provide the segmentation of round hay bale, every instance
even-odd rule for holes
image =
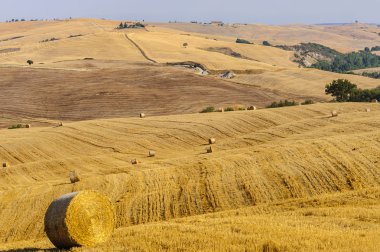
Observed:
[[[335,110],[331,112],[332,117],[337,117],[338,116],[338,112]]]
[[[7,162],[3,162],[2,165],[3,168],[7,168],[9,166]]]
[[[207,154],[208,153],[212,153],[213,151],[212,147],[210,146],[206,147]]]
[[[145,118],[147,116],[143,113],[141,113],[140,116],[140,118]]]
[[[25,128],[31,128],[31,124],[27,124],[26,123]]]
[[[366,112],[371,112],[371,109],[370,108],[366,108]]]
[[[76,183],[80,181],[80,179],[77,173],[75,172],[77,171],[71,171],[69,174],[69,176],[71,183]]]
[[[218,109],[218,112],[222,112],[223,113],[224,112],[224,108],[222,107]]]
[[[215,144],[216,143],[216,139],[214,138],[210,138],[209,140],[209,144]]]
[[[247,110],[257,110],[256,106],[251,106],[247,108],[249,109]]]
[[[374,103],[378,103],[378,100],[376,99],[374,99],[370,102]]]
[[[148,154],[149,157],[155,157],[156,156],[156,152],[152,150],[150,150]]]
[[[106,242],[111,236],[115,226],[115,212],[114,207],[110,200],[105,196],[95,191],[82,191],[66,194],[53,201],[48,208],[44,218],[45,231],[51,242],[59,249],[69,249],[73,247],[86,246],[94,246],[100,243]]]
[[[60,122],[59,125],[59,127],[62,127],[63,126],[63,122]]]
[[[132,165],[134,165],[138,164],[138,160],[136,159],[132,159],[131,161]]]

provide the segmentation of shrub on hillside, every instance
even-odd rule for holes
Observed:
[[[267,41],[263,41],[262,45],[263,44],[265,46],[271,46],[271,44]]]
[[[200,112],[201,113],[206,113],[215,112],[215,108],[212,106],[208,106],[210,107],[207,107]]]
[[[300,104],[304,105],[309,105],[314,104],[314,101],[309,99],[307,100],[306,100]]]
[[[250,41],[238,38],[237,37],[236,43],[247,44],[252,44]]]
[[[282,101],[282,100],[279,102],[274,102],[268,106],[266,107],[269,108],[275,108],[284,107],[291,106],[295,106],[297,105],[295,101],[290,101],[286,100]]]

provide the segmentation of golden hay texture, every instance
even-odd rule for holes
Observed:
[[[79,175],[78,175],[76,171],[71,171],[69,174],[69,176],[71,183],[75,183],[80,181]]]
[[[107,241],[112,235],[115,225],[115,215],[114,208],[111,202],[108,198],[97,192],[93,191],[80,191],[66,194],[52,202],[45,215],[45,231],[50,240],[56,247],[65,249],[77,246],[93,246]]]
[[[138,118],[118,118],[67,123],[65,128],[35,127],[31,130],[0,130],[0,160],[11,162],[12,169],[0,169],[0,251],[34,248],[49,250],[53,247],[44,233],[43,220],[48,205],[61,195],[79,190],[99,190],[115,202],[117,217],[117,229],[112,238],[92,251],[167,251],[254,251],[271,241],[288,251],[374,251],[379,247],[380,223],[380,174],[380,104],[364,103],[319,103],[314,105],[222,113],[194,114],[150,117],[145,120]],[[74,185],[67,183],[67,174],[71,167],[87,178]],[[210,136],[217,138],[217,147],[213,154],[206,154],[205,145]],[[157,150],[159,158],[147,158],[149,149]],[[331,118],[331,110],[342,111],[338,118]],[[129,161],[134,158],[141,160],[141,165],[133,166]],[[371,108],[371,113],[364,112],[367,107]],[[73,251],[87,251],[79,247]],[[336,199],[327,201],[334,194]]]

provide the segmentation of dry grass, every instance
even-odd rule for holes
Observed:
[[[73,191],[88,189],[101,190],[116,204],[117,230],[111,241],[98,249],[121,250],[126,247],[136,250],[202,250],[228,248],[232,250],[251,249],[272,246],[281,249],[296,250],[302,248],[309,250],[327,249],[364,251],[372,250],[377,246],[379,230],[378,191],[380,184],[380,133],[379,104],[316,104],[307,106],[267,110],[157,117],[105,120],[71,123],[62,128],[33,128],[27,131],[0,131],[0,137],[5,140],[0,143],[0,160],[8,160],[14,165],[12,170],[0,171],[0,202],[7,207],[0,209],[0,250],[30,247],[51,248],[43,232],[43,216],[51,201],[60,195]],[[80,183],[73,185],[67,182],[67,171],[74,165],[84,178]],[[218,151],[210,155],[205,154],[205,145],[210,135],[218,139]],[[146,157],[146,150],[152,148],[161,153],[156,159]],[[338,118],[331,118],[329,114],[333,110],[344,111]],[[142,161],[137,168],[130,163],[132,157]],[[328,194],[334,194],[337,199],[330,202]],[[371,107],[372,113],[364,112],[367,107]],[[213,215],[197,216],[209,213]]]

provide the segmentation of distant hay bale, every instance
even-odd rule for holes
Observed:
[[[224,108],[222,107],[218,109],[218,112],[224,112]]]
[[[332,117],[337,117],[338,116],[338,112],[335,110],[331,112]]]
[[[9,166],[7,162],[3,162],[2,165],[3,168],[7,168]]]
[[[80,181],[80,179],[77,173],[75,172],[77,171],[71,171],[69,174],[69,176],[71,183],[76,183]]]
[[[31,124],[27,124],[26,123],[25,128],[31,128]]]
[[[370,108],[366,108],[366,112],[371,112],[371,109]]]
[[[210,138],[209,140],[209,144],[215,144],[216,143],[216,139],[214,138]]]
[[[207,146],[209,147],[206,147],[206,152],[208,153],[212,153],[213,151],[212,147],[211,146]]]
[[[138,164],[138,160],[136,159],[132,159],[131,161],[132,165],[134,165]]]
[[[257,110],[257,107],[255,106],[251,106],[247,108],[249,109],[247,110],[253,110],[251,111],[256,110]]]
[[[106,242],[112,235],[115,225],[115,212],[114,207],[110,200],[105,196],[95,191],[81,191],[67,194],[62,196],[51,203],[46,212],[44,222],[46,234],[52,243],[59,249],[69,249],[73,247],[86,246],[94,246],[100,243]]]
[[[63,122],[60,122],[59,125],[59,127],[62,127],[63,126]]]
[[[156,152],[152,150],[150,150],[148,154],[149,157],[155,157],[156,156]]]
[[[145,118],[146,116],[144,113],[140,113],[140,118]]]
[[[378,100],[376,99],[374,99],[370,102],[374,103],[378,103]]]

